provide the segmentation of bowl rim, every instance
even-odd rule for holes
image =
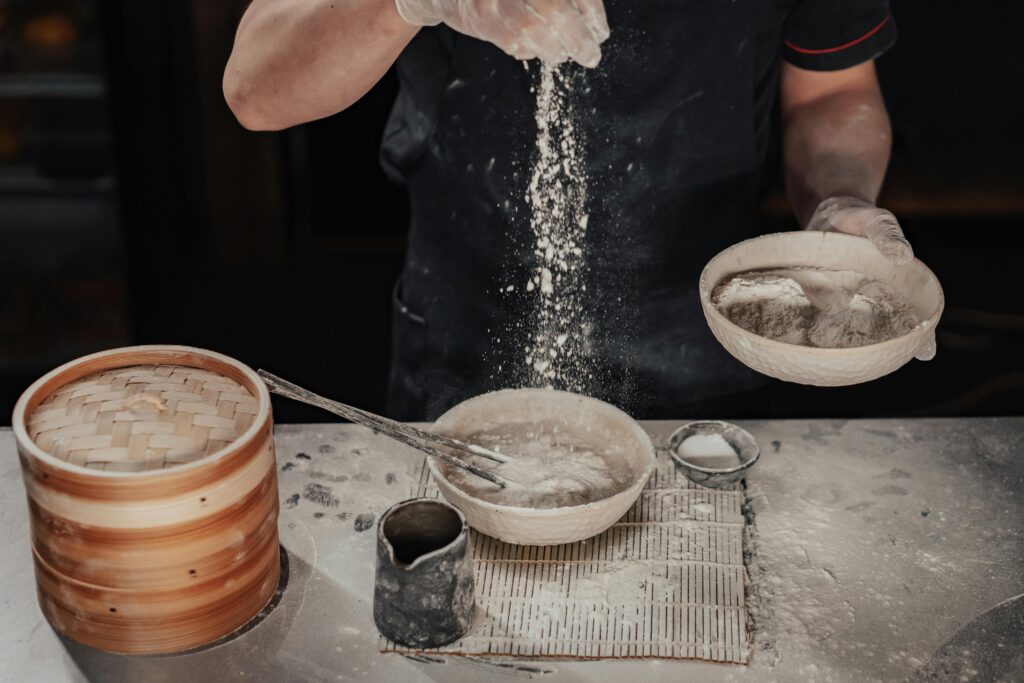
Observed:
[[[528,394],[543,395],[560,394],[599,405],[603,409],[625,418],[625,422],[639,438],[646,461],[644,468],[637,480],[627,488],[609,496],[586,504],[548,508],[538,508],[499,504],[477,498],[469,494],[442,476],[433,456],[427,456],[427,465],[436,484],[481,508],[500,513],[531,517],[545,517],[569,513],[580,514],[594,509],[610,507],[612,501],[629,497],[632,503],[646,485],[656,465],[656,449],[650,436],[636,420],[623,410],[612,404],[593,397],[555,389],[523,387],[525,388],[507,388],[476,395],[457,404],[446,411],[433,422],[432,426],[459,407],[477,399],[504,394]]]
[[[665,447],[674,462],[684,467],[709,475],[727,475],[741,472],[753,466],[759,459],[761,455],[760,445],[750,432],[741,426],[723,420],[698,420],[685,423],[673,431],[665,442]],[[754,447],[754,453],[753,457],[737,466],[729,468],[710,468],[697,465],[678,454],[676,450],[686,439],[681,439],[679,443],[673,444],[680,434],[696,425],[704,424],[721,425],[740,431],[749,438]]]
[[[15,405],[12,417],[12,427],[19,450],[24,449],[33,457],[48,465],[73,474],[91,477],[138,481],[173,476],[206,467],[222,459],[237,449],[239,445],[251,442],[265,427],[270,415],[271,404],[269,391],[264,383],[252,369],[234,358],[202,348],[179,345],[139,345],[105,350],[73,359],[53,369],[36,380],[22,393]],[[122,363],[112,362],[116,357],[128,354],[180,357],[182,361],[193,355],[203,356],[233,368],[253,384],[245,388],[253,392],[257,401],[257,411],[250,426],[237,438],[222,448],[192,462],[164,469],[139,472],[96,470],[70,464],[39,447],[27,431],[27,411],[30,401],[49,383],[83,365],[96,362],[101,365],[86,374],[136,365],[142,360],[133,360]],[[174,364],[168,359],[164,364]]]
[[[804,235],[823,239],[862,240],[867,238],[830,231],[813,231],[801,230],[770,233],[743,240],[719,252],[706,264],[700,275],[698,291],[705,315],[714,319],[716,324],[723,325],[732,335],[754,340],[759,344],[782,351],[800,350],[804,353],[825,357],[847,357],[854,354],[871,355],[888,349],[906,345],[908,340],[923,337],[930,329],[935,327],[944,310],[945,300],[941,283],[933,271],[916,256],[902,267],[913,266],[923,269],[926,277],[934,281],[938,289],[938,302],[936,308],[928,318],[917,323],[914,328],[905,334],[877,343],[860,346],[837,348],[806,346],[779,341],[753,333],[729,320],[711,301],[712,288],[708,283],[708,271],[717,261],[728,253],[750,243],[772,238],[797,239]],[[787,267],[800,267],[794,264]]]

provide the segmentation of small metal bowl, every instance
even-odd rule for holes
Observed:
[[[760,454],[759,446],[751,434],[737,425],[720,421],[699,421],[686,424],[676,430],[669,438],[667,446],[670,455],[676,464],[692,482],[711,488],[720,488],[741,480],[758,459]],[[722,469],[710,468],[691,463],[678,454],[678,447],[689,437],[698,434],[710,435],[718,434],[734,449],[741,464],[734,467]]]

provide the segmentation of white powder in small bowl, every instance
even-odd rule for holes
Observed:
[[[734,449],[722,435],[716,433],[710,434],[696,433],[683,440],[676,449],[676,453],[685,461],[696,466],[713,469],[727,469],[735,467],[741,464],[740,458]]]

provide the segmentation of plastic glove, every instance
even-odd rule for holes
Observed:
[[[600,45],[610,35],[602,0],[396,0],[397,11],[406,22],[419,26],[431,26],[442,22],[461,33],[490,42],[517,59],[540,58],[544,62],[558,63],[571,59],[586,67],[595,67],[601,59]]]
[[[806,227],[807,230],[834,231],[865,237],[888,259],[899,265],[905,264],[913,259],[913,250],[903,233],[895,216],[890,212],[861,199],[847,196],[827,198],[819,204]],[[931,360],[936,354],[937,348],[934,329],[914,356],[920,360]]]
[[[904,235],[895,216],[890,212],[861,199],[847,196],[827,198],[819,204],[806,227],[807,230],[834,231],[860,236],[868,238],[885,257],[899,265],[905,264],[913,259],[913,250]]]

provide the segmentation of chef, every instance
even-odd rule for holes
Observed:
[[[886,0],[358,0],[253,0],[241,21],[223,82],[227,102],[243,126],[253,130],[278,130],[340,112],[361,97],[396,63],[401,86],[380,150],[385,170],[408,188],[412,214],[404,272],[395,290],[390,412],[399,419],[429,419],[467,397],[519,381],[526,342],[500,332],[528,325],[534,294],[508,283],[526,283],[535,267],[526,196],[537,133],[535,92],[540,62],[559,63],[583,144],[587,186],[586,348],[597,374],[591,392],[644,418],[761,413],[763,379],[734,360],[716,343],[703,320],[697,292],[698,274],[714,253],[759,233],[754,211],[760,194],[781,169],[796,220],[802,228],[848,232],[868,239],[889,259],[902,264],[913,255],[894,215],[875,205],[890,155],[891,132],[873,61],[894,43],[897,29]]]

